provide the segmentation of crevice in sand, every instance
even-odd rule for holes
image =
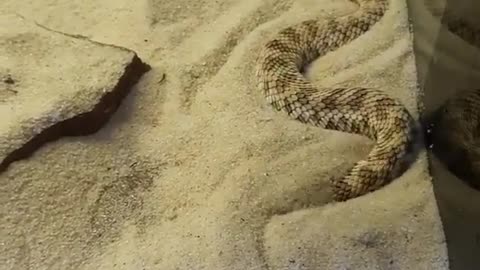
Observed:
[[[0,173],[6,170],[12,162],[27,158],[31,155],[44,144],[58,139],[65,136],[84,136],[94,133],[103,127],[120,105],[122,101],[141,77],[145,73],[151,69],[149,65],[142,62],[142,60],[135,54],[131,62],[125,68],[124,72],[111,92],[107,92],[100,99],[91,111],[77,115],[73,117],[57,123],[43,130],[20,147],[8,154],[0,164]],[[70,37],[85,39],[97,44],[106,45],[88,39],[82,36],[68,34],[53,30],[37,23],[34,23],[38,26],[49,31],[61,34]],[[109,45],[123,50],[127,49],[113,45]],[[25,19],[22,15],[17,15]]]

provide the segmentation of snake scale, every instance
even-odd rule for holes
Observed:
[[[388,7],[388,0],[351,0],[359,6],[358,11],[349,16],[330,19],[326,21],[308,20],[286,28],[279,32],[275,37],[264,44],[256,62],[256,76],[258,87],[264,94],[267,100],[276,110],[285,112],[293,119],[322,128],[363,135],[376,142],[366,159],[358,161],[343,178],[331,180],[334,201],[345,201],[378,189],[397,176],[396,165],[406,156],[415,134],[415,121],[407,109],[397,100],[378,89],[360,87],[344,88],[319,88],[306,79],[301,72],[304,67],[316,59],[352,41],[368,31],[382,18]]]

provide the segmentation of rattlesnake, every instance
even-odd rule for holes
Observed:
[[[479,113],[480,109],[480,88],[463,92],[449,100],[434,113],[430,119],[432,138],[428,141],[431,141],[433,148],[433,153],[447,166],[450,171],[464,181],[473,188],[480,190],[480,184],[479,180],[480,174],[480,117]]]
[[[478,75],[478,65],[471,64],[479,57],[477,52],[477,56],[465,62],[460,73],[471,68],[473,74],[477,74],[475,80],[467,81],[470,85],[464,89],[455,89],[454,93],[430,115],[426,115],[426,125],[429,129],[428,141],[432,149],[432,153],[455,175],[471,187],[480,191],[480,89]],[[444,28],[475,48],[480,49],[480,28],[478,22],[471,21],[466,14],[455,12],[448,5],[439,12],[434,7],[428,6],[429,11],[440,21]],[[453,42],[451,43],[442,43],[442,46],[447,46],[454,51],[462,50],[460,43]],[[460,85],[465,85],[464,78],[458,79],[456,74],[450,68],[449,81],[461,80]],[[437,61],[439,65],[444,65],[443,61]],[[472,6],[471,12],[477,10]],[[450,55],[452,59],[456,55]],[[434,89],[438,91],[443,89]]]
[[[308,20],[284,29],[264,45],[256,63],[256,75],[259,89],[264,92],[267,100],[276,110],[286,112],[290,117],[299,121],[323,128],[364,135],[377,142],[365,160],[358,161],[344,178],[331,180],[334,200],[343,201],[363,195],[379,188],[398,175],[396,167],[406,155],[418,132],[415,121],[409,112],[399,101],[376,89],[360,87],[346,88],[317,88],[301,74],[302,68],[313,60],[350,42],[366,32],[382,18],[388,7],[388,0],[350,0],[359,5],[359,10],[350,16],[333,19],[326,21]]]

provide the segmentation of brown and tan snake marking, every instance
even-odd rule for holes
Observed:
[[[326,21],[308,20],[282,30],[271,40],[266,43],[261,52],[256,65],[256,73],[259,89],[264,92],[267,100],[276,110],[285,112],[294,119],[323,128],[364,135],[377,142],[365,160],[358,161],[351,170],[343,179],[331,181],[335,200],[344,201],[378,189],[395,177],[396,164],[408,153],[408,145],[412,142],[416,123],[405,107],[398,101],[375,89],[359,87],[349,88],[317,88],[300,73],[303,67],[317,58],[350,42],[366,32],[382,18],[388,6],[388,0],[354,0],[361,7],[353,15]]]

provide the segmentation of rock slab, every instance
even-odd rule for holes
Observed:
[[[54,31],[16,15],[0,15],[0,25],[9,26],[0,28],[0,172],[5,171],[12,162],[27,157],[45,143],[63,136],[75,136],[93,133],[103,126],[118,107],[131,88],[150,67],[141,61],[134,51],[119,47],[98,43],[81,36],[74,36]]]

